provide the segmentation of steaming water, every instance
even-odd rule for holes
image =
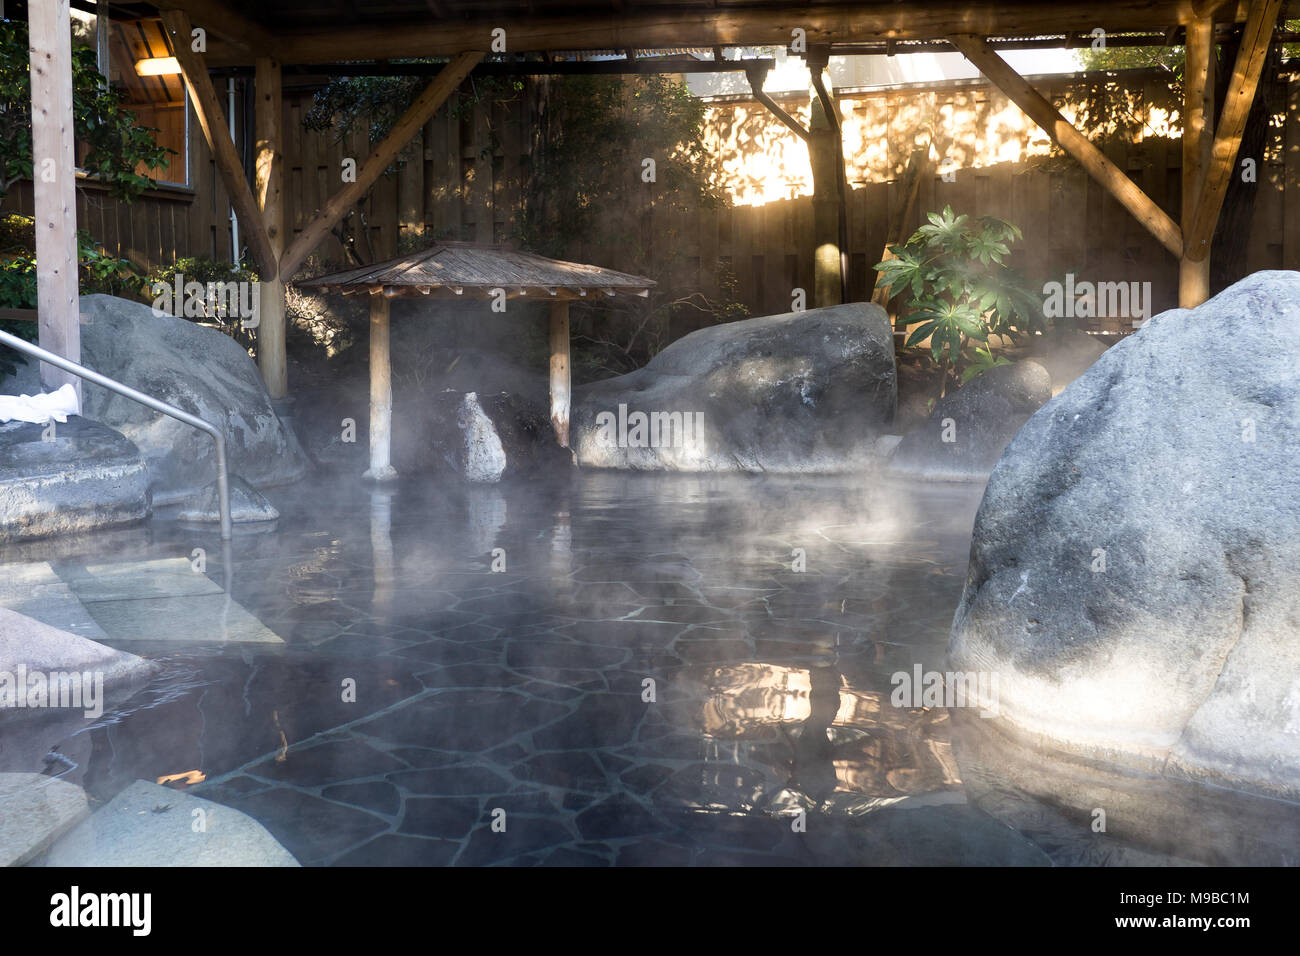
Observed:
[[[92,607],[113,643],[165,664],[156,681],[90,726],[61,727],[45,746],[0,754],[0,769],[41,769],[74,781],[105,801],[132,781],[198,772],[190,791],[255,816],[305,864],[784,864],[1289,862],[1256,836],[1258,827],[1294,826],[1294,809],[1226,794],[1198,802],[1151,781],[1121,779],[983,742],[979,718],[953,742],[955,710],[891,705],[892,674],[943,669],[947,634],[965,575],[978,488],[878,484],[852,479],[586,473],[562,487],[447,488],[412,482],[381,492],[337,476],[270,493],[282,516],[275,529],[237,534],[226,569],[214,531],[157,519],[147,528],[0,551],[0,562],[47,560],[65,577],[88,565],[185,558],[202,546],[213,582],[232,572],[234,601],[284,643],[211,643],[219,625],[128,594]],[[1122,811],[1107,833],[1094,833],[1088,809],[1101,794]]]

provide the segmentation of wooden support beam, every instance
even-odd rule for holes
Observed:
[[[398,476],[391,463],[392,407],[390,337],[390,298],[382,294],[371,294],[370,299],[370,332],[369,361],[370,369],[369,435],[370,467],[362,477],[377,482],[391,481]]]
[[[809,131],[783,109],[767,94],[762,89],[766,71],[747,70],[746,74],[754,97],[761,104],[774,116],[788,128],[806,142],[809,140]]]
[[[1186,54],[1183,85],[1184,89],[1182,151],[1182,199],[1181,222],[1186,237],[1190,233],[1211,158],[1214,135],[1215,60],[1212,17],[1208,15],[1186,23]],[[1192,309],[1210,297],[1210,261],[1208,255],[1198,260],[1189,255],[1189,247],[1185,244],[1179,271],[1179,307]]]
[[[1230,178],[1234,173],[1237,153],[1254,98],[1281,7],[1281,0],[1253,0],[1215,134],[1210,165],[1203,180],[1191,226],[1186,232],[1187,256],[1197,262],[1209,257],[1210,245]]]
[[[279,274],[282,281],[290,281],[301,264],[337,223],[367,192],[411,139],[450,96],[484,55],[480,52],[461,53],[444,68],[393,126],[383,141],[377,145],[363,166],[357,171],[356,180],[347,184],[330,198],[325,206],[288,247],[281,260]]]
[[[651,8],[597,15],[453,19],[425,17],[398,24],[347,24],[326,14],[278,34],[275,55],[287,64],[437,56],[484,48],[494,27],[506,29],[511,52],[560,50],[665,49],[687,45],[703,47],[789,46],[795,26],[803,30],[808,44],[879,42],[883,39],[927,40],[955,33],[985,36],[1037,36],[1075,31],[1086,35],[1103,20],[1108,33],[1163,29],[1193,17],[1193,0],[1144,0],[1098,7],[1096,3],[1013,0],[997,3],[972,3],[967,0],[933,0],[924,4],[884,3],[807,4],[794,2],[738,5],[706,10]],[[1220,19],[1242,19],[1239,3],[1224,9]],[[199,0],[169,0],[190,6]]]
[[[1180,227],[1126,175],[1098,149],[977,35],[953,35],[950,40],[979,70],[1069,154],[1175,256],[1182,257],[1183,243]]]
[[[814,301],[817,306],[840,304],[847,301],[849,284],[847,247],[848,227],[847,183],[843,152],[843,141],[838,108],[828,86],[829,47],[811,47],[806,57],[825,128],[820,128],[816,106],[810,111],[810,136],[808,142],[814,181]]]
[[[565,448],[569,448],[569,428],[571,393],[569,300],[559,300],[551,302],[549,321],[550,360],[549,371],[551,419],[558,443]]]
[[[255,78],[255,197],[272,254],[277,264],[284,247],[283,154],[281,67],[278,62],[265,57],[257,59]],[[287,393],[285,290],[277,270],[259,282],[260,308],[257,332],[257,356],[259,368],[270,397],[281,400]]]
[[[222,108],[212,84],[202,55],[192,51],[191,23],[186,13],[179,11],[162,11],[161,16],[175,56],[179,64],[202,131],[211,151],[238,218],[255,266],[260,276],[267,277],[276,276],[279,265],[270,244],[260,212],[248,183],[240,158],[230,137]]]
[[[194,25],[220,37],[228,43],[242,51],[255,54],[267,54],[275,50],[277,40],[271,33],[218,0],[155,0],[154,4],[161,11],[177,11],[186,14]]]
[[[74,362],[81,362],[79,317],[78,254],[76,231],[74,134],[71,40],[69,0],[46,0],[28,6],[35,239],[39,346]],[[50,391],[71,383],[81,401],[82,387],[79,377],[42,363],[40,380]]]

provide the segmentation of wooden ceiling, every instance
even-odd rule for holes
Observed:
[[[490,48],[492,29],[505,28],[508,52],[788,45],[796,28],[804,30],[808,44],[848,44],[910,39],[941,39],[956,33],[1008,38],[1077,32],[1086,36],[1098,25],[1112,34],[1129,30],[1167,30],[1211,8],[1224,21],[1245,21],[1250,0],[1052,0],[824,0],[802,3],[785,0],[210,0],[153,0],[153,7],[185,10],[196,26],[204,26],[216,37],[209,45],[209,66],[249,65],[259,52],[289,64],[437,56]],[[1282,16],[1300,16],[1300,0],[1288,0]],[[124,13],[147,6],[140,3],[113,4]]]
[[[171,51],[163,34],[160,22],[150,17],[141,19],[112,21],[110,45],[114,84],[123,90],[130,105],[172,106],[184,103],[186,96],[182,78],[178,75],[138,76],[133,68],[138,60],[171,56]]]

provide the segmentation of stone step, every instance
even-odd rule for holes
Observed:
[[[0,585],[0,605],[57,628],[113,645],[145,642],[178,643],[282,643],[281,639],[204,574],[194,572],[186,557],[171,558],[90,563],[60,562],[54,565],[44,562],[4,566],[4,581]]]

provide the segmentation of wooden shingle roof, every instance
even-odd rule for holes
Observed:
[[[501,294],[493,290],[503,290],[508,297],[535,295],[540,297],[573,299],[589,295],[646,295],[655,285],[654,280],[591,265],[556,260],[504,246],[442,241],[423,251],[355,269],[297,282],[299,287],[346,294],[384,294],[389,296],[488,297]]]

